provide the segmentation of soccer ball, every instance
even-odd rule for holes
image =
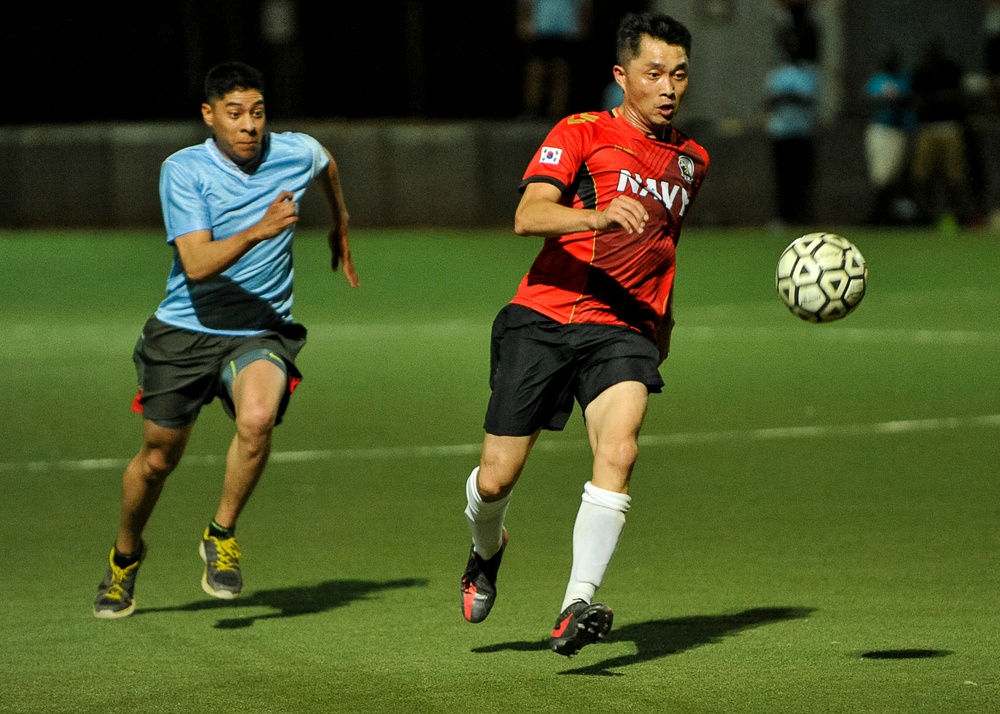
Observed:
[[[776,271],[776,284],[778,295],[793,314],[802,319],[815,323],[836,321],[846,316],[859,305],[865,294],[868,271],[863,255],[850,241],[836,234],[819,232],[802,236],[791,243],[780,256]]]

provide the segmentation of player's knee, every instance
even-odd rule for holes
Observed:
[[[503,498],[510,494],[520,473],[520,468],[515,468],[511,465],[501,466],[493,462],[493,464],[481,464],[477,480],[477,487],[481,498],[487,502],[495,501]]]
[[[270,437],[276,423],[276,415],[272,409],[262,406],[244,408],[237,414],[236,423],[240,438],[249,443],[265,443]]]
[[[614,470],[621,473],[630,473],[638,456],[638,446],[635,439],[621,439],[602,443],[598,449],[597,458],[609,465]]]
[[[144,479],[151,482],[163,481],[176,467],[179,462],[181,454],[179,450],[153,448],[143,450],[140,455],[140,462]]]

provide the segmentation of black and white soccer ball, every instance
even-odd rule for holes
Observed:
[[[778,295],[792,313],[801,319],[816,323],[836,321],[850,314],[860,303],[865,295],[868,273],[865,260],[857,247],[844,237],[832,233],[818,232],[799,237],[786,248],[779,259],[776,271],[776,284]]]

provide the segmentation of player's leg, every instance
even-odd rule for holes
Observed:
[[[509,304],[498,315],[494,323],[491,350],[491,396],[484,425],[486,431],[479,465],[466,481],[467,506],[465,512],[473,542],[461,584],[463,615],[471,622],[481,622],[488,614],[496,598],[496,576],[507,541],[504,520],[511,494],[541,429],[562,429],[572,409],[571,375],[565,351],[552,341],[551,320],[529,309]]]
[[[532,447],[539,435],[538,431],[529,436],[499,436],[487,433],[484,440],[479,467],[473,471],[467,483],[467,506],[466,513],[472,534],[474,548],[482,558],[488,559],[501,549],[503,538],[503,521],[511,493],[522,471]]]
[[[495,601],[497,576],[507,541],[504,522],[511,494],[539,432],[528,436],[502,436],[486,433],[479,466],[472,473],[466,483],[467,506],[465,512],[473,542],[461,583],[463,617],[471,623],[481,622],[487,617]]]
[[[284,368],[271,360],[261,358],[253,361],[240,369],[232,381],[232,397],[235,414],[236,432],[228,450],[222,496],[214,519],[217,524],[225,528],[233,528],[262,474],[270,454],[272,435],[278,416],[279,408],[287,388],[287,376]]]
[[[594,456],[592,482],[596,487],[621,494],[628,494],[631,475],[638,453],[638,438],[648,404],[648,387],[639,381],[624,381],[609,387],[588,405],[585,414],[588,436]]]
[[[105,577],[99,585],[93,609],[94,616],[104,619],[126,617],[135,611],[135,580],[146,550],[142,534],[157,502],[167,478],[179,462],[192,431],[193,423],[177,428],[163,427],[147,418],[143,422],[143,439],[140,449],[126,467],[122,481],[122,499],[119,528],[114,547],[110,551]]]
[[[230,599],[242,593],[243,581],[239,561],[241,553],[235,537],[235,527],[240,514],[249,500],[263,472],[270,454],[272,435],[287,388],[287,370],[282,359],[263,348],[238,357],[227,366],[229,376],[224,381],[232,402],[236,431],[228,450],[221,498],[215,515],[202,537],[199,550],[206,564],[202,579],[203,591],[215,597]]]
[[[193,423],[176,428],[163,427],[148,418],[143,420],[143,440],[139,451],[126,467],[123,477],[121,516],[115,548],[119,554],[138,554],[141,547],[141,536],[157,502],[167,478],[180,461],[193,429]]]
[[[574,528],[573,545],[573,563],[570,579],[562,606],[566,607],[575,600],[592,601],[617,546],[630,504],[628,493],[630,478],[638,454],[637,440],[646,409],[648,394],[646,386],[639,382],[627,381],[616,384],[604,391],[587,407],[586,416],[588,434],[594,456],[592,479],[585,486]]]
[[[211,386],[215,378],[215,357],[202,349],[203,337],[165,324],[153,317],[147,321],[133,353],[140,390],[131,408],[144,416],[141,447],[123,473],[121,513],[115,545],[111,550],[105,577],[99,586],[93,614],[102,618],[126,617],[135,610],[134,585],[138,569],[146,551],[142,535],[168,477],[182,457],[201,406],[211,398]]]
[[[589,438],[594,456],[592,480],[585,485],[573,532],[573,559],[569,581],[550,644],[556,653],[572,656],[584,646],[604,637],[610,629],[613,616],[610,608],[604,604],[592,602],[617,547],[631,500],[627,493],[632,471],[637,455],[637,440],[647,406],[648,389],[645,384],[635,381],[624,381],[609,387],[589,404],[585,412]]]

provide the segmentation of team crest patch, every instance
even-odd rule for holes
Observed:
[[[694,163],[692,159],[684,154],[678,157],[678,165],[682,176],[685,181],[692,184],[694,177]]]
[[[540,159],[540,163],[547,164],[558,165],[560,162],[563,150],[559,148],[549,147],[543,146],[541,150]]]

